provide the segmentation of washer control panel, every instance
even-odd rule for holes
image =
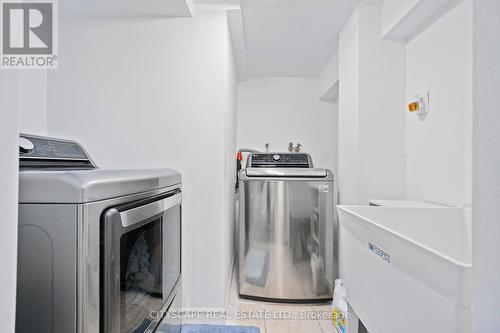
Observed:
[[[301,168],[311,168],[313,167],[311,158],[309,154],[303,153],[254,153],[250,155],[248,160],[247,167],[278,167]]]

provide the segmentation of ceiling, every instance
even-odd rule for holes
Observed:
[[[63,15],[140,16],[191,16],[190,3],[201,5],[220,4],[227,5],[233,12],[229,16],[229,22],[239,77],[305,77],[319,75],[338,47],[338,33],[353,11],[359,0],[104,0],[64,0],[59,3]],[[240,9],[233,10],[239,5]]]
[[[180,17],[192,16],[188,0],[83,0],[64,0],[60,2],[61,15],[78,16],[88,15],[105,16],[145,16]]]
[[[349,18],[359,0],[241,0],[241,11],[246,57],[247,76],[254,77],[291,77],[314,76],[320,74],[322,70],[338,48],[338,35],[343,25]]]
[[[239,69],[245,68],[243,77],[303,77],[319,75],[332,56],[338,50],[338,36],[341,29],[352,13],[359,0],[192,0],[196,4],[241,4],[237,14],[232,10],[229,14],[229,22],[236,60]],[[240,22],[235,18],[238,14]],[[239,73],[240,79],[243,73]]]

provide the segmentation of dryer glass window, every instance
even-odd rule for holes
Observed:
[[[147,328],[151,322],[150,313],[156,311],[161,307],[163,302],[162,252],[162,217],[153,222],[122,235],[120,241],[120,321],[121,323],[120,332],[142,332],[141,327]]]

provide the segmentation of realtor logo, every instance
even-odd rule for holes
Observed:
[[[1,3],[1,16],[2,20],[1,29],[1,69],[11,68],[18,69],[24,68],[43,69],[57,68],[57,4],[51,0],[32,0],[28,2],[24,2],[17,0],[3,0]]]

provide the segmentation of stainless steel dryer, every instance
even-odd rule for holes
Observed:
[[[301,153],[273,153],[269,154],[253,153],[248,157],[247,168],[239,171],[239,295],[244,298],[280,302],[324,302],[332,299],[332,284],[335,275],[334,252],[334,200],[333,173],[327,169],[314,168],[310,155]]]
[[[22,135],[20,139],[20,156],[18,270],[16,333],[95,333],[152,332],[168,308],[179,289],[181,272],[181,174],[169,169],[135,170],[105,170],[97,168],[83,148],[77,142],[50,138]]]

